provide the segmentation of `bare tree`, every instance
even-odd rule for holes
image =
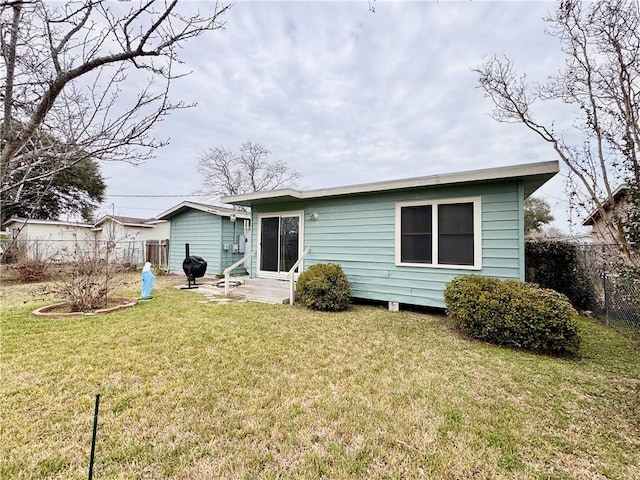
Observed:
[[[269,160],[269,152],[264,146],[246,141],[240,148],[238,152],[234,152],[226,148],[211,148],[199,158],[199,171],[203,178],[200,193],[207,196],[216,197],[249,193],[287,187],[294,187],[300,177],[299,173],[291,169],[285,162]]]
[[[630,232],[634,227],[630,219],[628,203],[626,210],[612,198],[617,186],[625,184],[637,193],[640,182],[640,8],[637,0],[600,0],[583,6],[579,0],[563,0],[554,12],[545,19],[550,26],[546,32],[560,39],[565,59],[565,68],[543,85],[529,85],[525,75],[517,75],[512,60],[497,56],[474,70],[479,74],[479,84],[494,103],[493,118],[501,122],[522,124],[548,143],[568,168],[571,185],[570,200],[585,213],[596,210],[605,221],[612,238],[615,238],[622,263],[638,267],[640,260],[634,253],[640,245],[630,240]],[[556,132],[552,119],[543,120],[534,113],[534,104],[538,101],[559,101],[579,111],[573,123],[573,128],[567,132]],[[640,208],[640,201],[630,208]]]
[[[181,102],[170,102],[169,85],[182,74],[176,73],[175,65],[181,62],[177,52],[186,40],[223,27],[220,17],[229,10],[230,5],[210,4],[211,13],[206,15],[181,11],[176,0],[142,0],[134,6],[100,0],[69,1],[65,4],[40,0],[0,0],[0,44],[4,66],[0,74],[3,117],[0,123],[0,194],[3,201],[19,202],[25,184],[36,182],[52,184],[55,175],[86,159],[101,161],[123,161],[136,164],[151,158],[155,149],[168,143],[152,136],[151,129],[173,110],[192,106]],[[140,83],[141,75],[130,78],[130,74],[137,70],[147,78]]]

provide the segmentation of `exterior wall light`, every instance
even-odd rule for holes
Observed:
[[[312,221],[316,221],[318,218],[318,213],[313,212],[315,213],[311,213],[307,216],[308,220]]]

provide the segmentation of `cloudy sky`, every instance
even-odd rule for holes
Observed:
[[[189,196],[201,186],[197,170],[198,159],[209,147],[225,147],[235,150],[245,141],[259,142],[270,150],[272,159],[282,160],[301,174],[298,188],[309,189],[354,184],[551,160],[555,159],[553,150],[522,126],[498,123],[490,117],[492,104],[477,87],[477,75],[470,70],[497,54],[509,56],[532,83],[560,70],[563,61],[557,39],[545,34],[544,16],[556,6],[553,2],[435,1],[376,1],[373,14],[367,1],[301,2],[238,1],[225,17],[226,29],[206,34],[186,45],[181,55],[192,74],[173,83],[172,98],[197,103],[197,107],[172,113],[154,132],[158,138],[170,138],[170,145],[157,151],[156,158],[138,167],[124,164],[106,165],[107,198],[98,213],[150,218],[184,200],[209,201],[213,199]],[[563,174],[558,176],[537,193],[548,201],[557,220],[554,225],[569,231]],[[560,129],[571,124],[571,113],[558,106],[540,105],[539,114]],[[211,9],[211,2],[189,2],[190,8]]]

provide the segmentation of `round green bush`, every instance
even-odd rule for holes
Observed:
[[[296,288],[299,300],[302,304],[311,309],[326,311],[337,311],[346,309],[349,303],[351,291],[350,285],[348,280],[342,269],[339,265],[328,263],[330,264],[316,264],[311,266],[299,276]]]
[[[522,348],[542,353],[575,355],[580,348],[580,336],[576,321],[577,313],[565,295],[550,289],[542,289],[535,285],[515,280],[502,281],[494,278],[471,275],[463,275],[454,278],[445,288],[444,296],[448,314],[460,330],[471,337],[499,345]]]

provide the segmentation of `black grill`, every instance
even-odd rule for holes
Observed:
[[[189,243],[185,244],[186,256],[185,260],[183,262],[183,269],[187,277],[189,289],[192,283],[196,286],[196,279],[204,276],[206,272],[207,267],[207,263],[205,259],[198,256],[194,256],[190,255],[189,248]]]

